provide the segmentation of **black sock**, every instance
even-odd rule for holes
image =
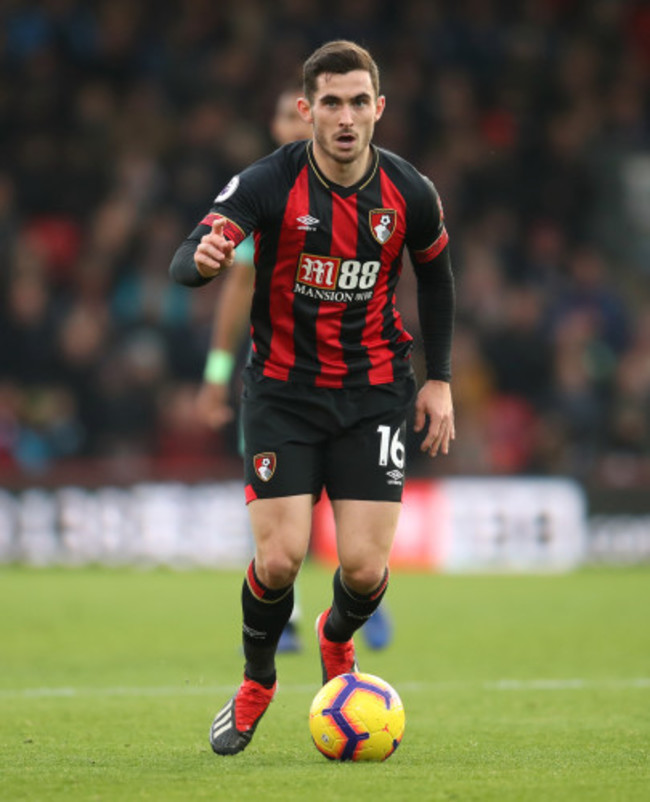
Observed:
[[[387,588],[389,575],[387,568],[381,582],[377,588],[369,594],[361,595],[346,587],[341,578],[341,571],[340,566],[335,573],[333,583],[334,592],[331,610],[323,629],[326,639],[336,642],[344,642],[350,639],[356,630],[360,628],[372,615],[379,606]]]
[[[267,687],[271,687],[276,680],[275,663],[275,655],[280,635],[292,612],[294,601],[293,584],[277,590],[269,589],[262,584],[255,574],[254,559],[250,564],[242,587],[243,635],[243,644],[245,659],[245,673],[247,677],[254,680]]]

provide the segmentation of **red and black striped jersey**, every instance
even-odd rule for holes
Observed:
[[[216,198],[213,207],[200,224],[208,227],[218,215],[226,218],[225,234],[238,245],[250,232],[254,232],[256,281],[251,311],[252,369],[272,378],[333,388],[388,383],[408,372],[412,338],[405,329],[395,305],[395,289],[400,276],[405,247],[421,270],[445,248],[448,240],[439,199],[433,184],[402,158],[374,146],[372,166],[360,182],[347,188],[334,184],[320,172],[313,157],[310,140],[285,145],[235,176]]]

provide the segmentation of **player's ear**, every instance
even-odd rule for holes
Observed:
[[[311,124],[313,120],[311,109],[311,105],[308,100],[304,97],[299,97],[297,100],[297,105],[298,111],[303,120],[307,123]]]
[[[386,100],[385,96],[381,95],[377,97],[376,105],[375,122],[379,120],[382,116],[385,108]]]

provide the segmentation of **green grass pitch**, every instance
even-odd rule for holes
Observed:
[[[0,568],[0,799],[9,801],[250,800],[376,801],[431,800],[553,801],[607,800],[627,802],[650,799],[650,568],[585,570],[562,576],[443,576],[394,572],[387,601],[395,626],[395,639],[387,651],[369,652],[358,637],[361,669],[384,677],[399,690],[406,708],[406,734],[396,754],[383,764],[336,764],[326,761],[310,742],[306,715],[321,675],[312,622],[330,598],[330,571],[308,563],[299,584],[304,650],[278,659],[280,689],[247,751],[235,757],[214,757],[206,739],[213,716],[239,682],[243,664],[238,642],[241,572],[176,572],[168,570]]]

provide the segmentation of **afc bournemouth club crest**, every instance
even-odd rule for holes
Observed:
[[[276,467],[276,454],[273,452],[265,452],[254,455],[253,459],[255,472],[259,479],[264,482],[268,482],[274,474]]]
[[[393,209],[374,209],[369,212],[370,226],[373,237],[383,246],[391,237],[395,233],[397,211]]]

